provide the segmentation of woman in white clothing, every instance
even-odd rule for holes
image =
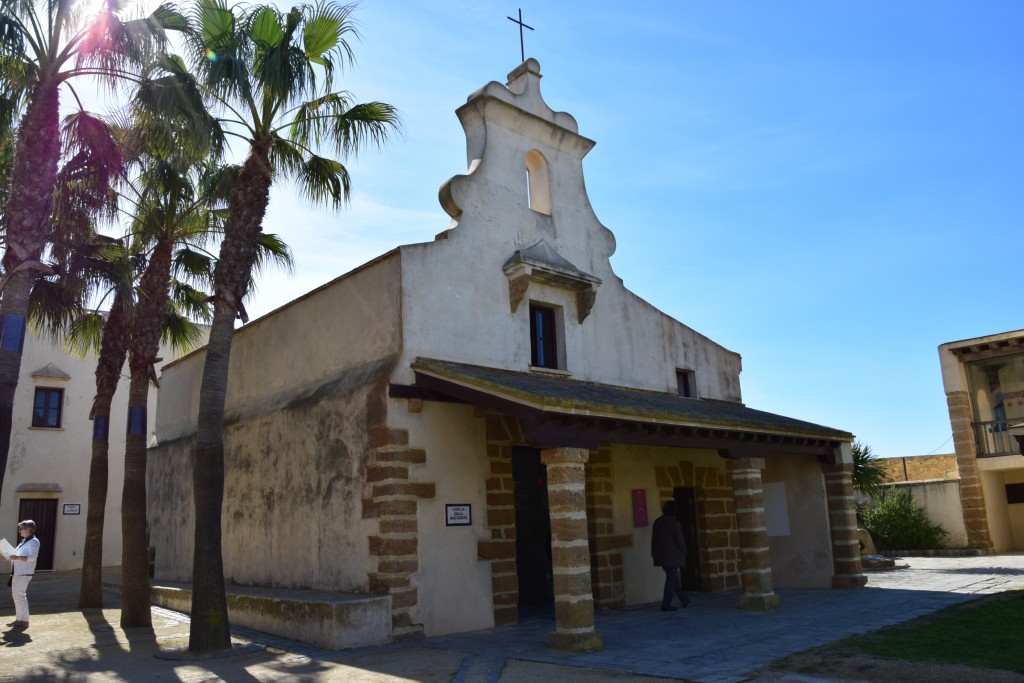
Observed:
[[[36,523],[31,520],[24,520],[18,524],[19,535],[22,540],[9,559],[12,561],[12,594],[16,612],[16,621],[8,625],[17,628],[27,628],[29,624],[29,610],[27,598],[27,588],[34,574],[40,545],[35,535]]]

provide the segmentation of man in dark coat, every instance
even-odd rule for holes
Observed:
[[[685,597],[679,584],[679,569],[686,565],[686,547],[681,524],[677,517],[678,506],[674,500],[669,500],[662,507],[662,515],[654,521],[652,529],[651,550],[654,565],[662,567],[665,573],[665,581],[661,611],[676,611],[672,605],[673,595],[678,596],[682,607],[689,605],[689,599]]]

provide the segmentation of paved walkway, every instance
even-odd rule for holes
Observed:
[[[693,594],[690,608],[663,614],[654,606],[598,613],[596,622],[606,647],[598,653],[572,654],[547,649],[544,639],[554,625],[551,616],[524,619],[521,624],[470,633],[339,652],[320,649],[242,629],[232,630],[239,652],[223,658],[194,658],[181,651],[187,646],[188,616],[154,607],[153,629],[120,629],[119,610],[76,610],[78,573],[41,575],[30,585],[31,628],[24,632],[0,627],[0,681],[65,681],[69,683],[108,681],[351,681],[357,683],[510,683],[537,681],[594,683],[605,681],[640,683],[665,678],[703,683],[740,683],[777,658],[923,615],[981,594],[1024,588],[1024,553],[997,556],[953,558],[905,558],[909,568],[869,574],[869,587],[859,590],[779,589],[782,609],[764,614],[738,610],[738,593]],[[10,594],[0,591],[0,614],[13,615]],[[795,677],[781,680],[810,681],[815,679]]]

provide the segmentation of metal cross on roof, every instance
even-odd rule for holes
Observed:
[[[525,61],[525,56],[523,36],[523,28],[534,30],[531,26],[527,25],[522,22],[522,12],[520,7],[518,13],[518,19],[511,17],[507,17],[509,20],[519,25],[521,49],[521,61]]]

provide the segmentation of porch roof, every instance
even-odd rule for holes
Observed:
[[[595,449],[602,441],[716,449],[725,457],[764,457],[772,452],[811,453],[831,462],[840,443],[854,439],[851,433],[812,423],[745,407],[740,403],[681,397],[675,394],[581,381],[555,375],[513,371],[419,357],[412,363],[418,389],[425,392],[424,398],[445,397],[474,404],[523,419],[527,441],[538,447],[574,446]],[[403,391],[392,388],[392,395],[401,396]]]

